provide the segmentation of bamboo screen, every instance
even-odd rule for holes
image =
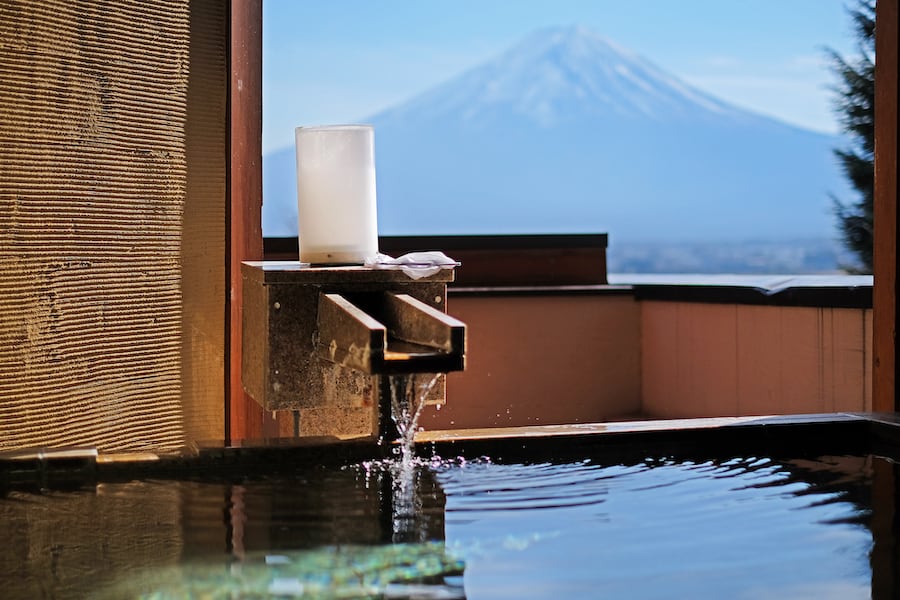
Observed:
[[[223,438],[224,389],[226,17],[227,2],[214,0],[0,0],[0,449],[40,446],[90,445],[104,451],[176,449],[191,440]]]

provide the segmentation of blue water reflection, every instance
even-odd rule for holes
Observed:
[[[443,469],[437,476],[446,496],[445,521],[446,545],[466,559],[465,587],[468,598],[816,598],[852,599],[870,597],[872,535],[864,524],[868,512],[845,499],[843,490],[820,489],[800,479],[785,465],[765,459],[749,458],[722,462],[686,463],[659,461],[627,466],[602,467],[591,463],[520,465],[470,464]]]

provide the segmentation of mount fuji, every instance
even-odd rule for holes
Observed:
[[[582,27],[539,30],[499,56],[366,121],[375,126],[379,233],[411,235],[437,234],[607,232],[614,241],[721,241],[836,237],[829,195],[845,196],[849,191],[831,151],[838,145],[837,137],[806,130],[733,106],[683,82],[643,58]],[[296,234],[295,172],[293,147],[265,156],[263,229],[267,237]]]

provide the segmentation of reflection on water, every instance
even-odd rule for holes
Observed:
[[[465,580],[469,598],[645,598],[869,598],[871,575],[868,558],[873,538],[865,526],[870,510],[847,500],[860,494],[846,491],[862,487],[870,475],[866,459],[845,459],[843,465],[849,472],[836,472],[831,464],[815,463],[818,471],[797,471],[795,466],[764,459],[751,458],[722,461],[694,462],[647,461],[633,465],[599,466],[588,461],[563,465],[476,465],[439,472],[438,477],[446,495],[445,530],[448,547],[458,552],[467,564]]]
[[[605,465],[588,460],[573,463],[495,464],[488,461],[418,461],[410,471],[399,468],[399,461],[332,470],[312,469],[277,478],[249,477],[236,481],[149,481],[102,485],[74,492],[8,493],[0,502],[0,519],[7,532],[6,548],[0,559],[0,585],[8,598],[330,597],[441,598],[768,598],[869,598],[875,580],[891,586],[870,564],[873,541],[871,522],[898,522],[878,512],[892,509],[872,500],[873,473],[894,487],[894,465],[873,457],[842,457],[787,461],[751,457],[709,461],[646,460],[635,464]],[[875,540],[876,547],[894,547],[892,542]]]
[[[66,492],[49,491],[41,494],[14,492],[6,493],[0,501],[0,521],[2,525],[3,549],[0,553],[0,596],[7,598],[83,598],[95,582],[100,585],[138,564],[152,567],[174,564],[184,555],[183,514],[184,490],[178,485],[133,482],[111,485],[103,484],[83,490]]]
[[[114,599],[127,598],[167,599],[186,598],[249,598],[272,597],[332,599],[365,598],[463,598],[463,594],[446,582],[446,578],[461,575],[464,563],[447,554],[441,542],[371,546],[349,545],[319,548],[314,550],[256,553],[247,554],[240,561],[228,563],[211,560],[194,560],[174,567],[139,571],[96,593],[94,597]]]

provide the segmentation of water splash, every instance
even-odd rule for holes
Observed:
[[[366,485],[378,485],[383,502],[388,503],[391,520],[391,542],[396,543],[420,543],[430,540],[433,533],[429,529],[430,515],[423,514],[423,496],[432,496],[438,492],[434,490],[434,473],[451,464],[465,463],[463,457],[448,461],[433,454],[431,459],[418,458],[415,454],[415,435],[419,429],[418,422],[429,395],[440,379],[440,374],[405,374],[389,376],[388,381],[388,390],[390,394],[391,417],[399,434],[392,458],[364,462],[359,465],[365,473]],[[427,502],[434,505],[433,498]]]
[[[423,541],[426,536],[421,522],[421,490],[417,491],[424,465],[418,463],[415,456],[415,435],[418,429],[418,422],[427,398],[439,379],[439,374],[405,374],[390,376],[388,380],[390,397],[391,416],[399,435],[394,453],[394,459],[364,463],[367,479],[374,473],[382,482],[382,495],[390,502],[392,522],[392,538],[393,542]]]
[[[440,374],[404,374],[389,376],[389,384],[391,396],[391,415],[399,433],[401,460],[406,470],[412,471],[414,456],[414,441],[419,419],[427,398],[431,391],[439,380]]]

